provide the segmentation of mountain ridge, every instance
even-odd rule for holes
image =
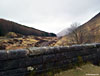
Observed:
[[[82,39],[84,42],[81,43],[100,43],[100,13],[96,14],[94,17],[91,18],[90,20],[88,20],[88,21],[77,28],[77,31],[76,31],[78,36],[79,36],[78,38],[79,38],[79,40]],[[59,39],[59,41],[56,42],[56,44],[57,46],[61,46],[61,45],[72,45],[73,43],[70,42],[70,37],[71,35],[76,35],[73,32],[61,37],[61,39]],[[81,33],[80,30],[81,30]],[[73,37],[73,38],[75,38]],[[78,31],[79,30],[79,31]],[[79,35],[80,35],[80,36]],[[80,37],[80,38],[79,37]]]
[[[78,27],[79,28],[77,29],[82,28],[88,25],[89,24],[90,26],[89,22],[92,22],[93,20],[93,22],[97,20],[95,19],[100,18],[100,12],[97,14],[89,20],[83,24]],[[68,34],[67,28],[63,30],[56,35],[59,37],[61,37],[66,35],[67,34]],[[96,24],[97,22],[94,23]]]
[[[18,33],[24,35],[28,35],[41,36],[56,36],[56,34],[52,33],[50,33],[43,31],[30,27],[17,23],[9,20],[4,19],[0,19],[0,36],[4,36],[5,35],[9,32],[13,32]]]

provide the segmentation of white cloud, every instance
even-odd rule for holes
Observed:
[[[3,18],[12,20],[19,23],[24,24],[28,26],[32,27],[49,32],[52,32],[57,33],[63,29],[67,27],[69,27],[69,25],[73,22],[78,22],[83,23],[90,19],[92,17],[100,11],[100,0],[0,0],[0,17]]]

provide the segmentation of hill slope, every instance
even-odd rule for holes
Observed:
[[[13,32],[18,33],[24,35],[28,35],[41,36],[56,36],[56,35],[52,33],[48,33],[43,31],[38,30],[34,28],[28,27],[14,22],[3,19],[0,19],[0,36],[4,36],[5,35],[9,32]]]
[[[97,14],[97,15],[90,19],[90,20],[79,27],[77,28],[78,30],[82,29],[86,29],[82,31],[84,32],[85,31],[89,31],[85,33],[89,33],[93,35],[93,37],[88,38],[91,40],[93,40],[89,43],[100,42],[100,13]],[[68,38],[69,35],[73,33],[71,33],[67,35],[67,36],[68,37],[64,36],[56,43],[57,45],[59,41],[60,43],[58,44],[64,45],[64,43],[68,44],[69,39]],[[83,37],[86,38],[88,37]],[[94,40],[93,38],[94,36]],[[85,35],[85,34],[84,33],[84,35]]]
[[[36,47],[49,46],[49,43],[47,42],[51,42],[56,39],[58,38],[56,37],[47,37],[33,36],[24,36],[26,37],[12,38],[0,37],[0,50],[6,50],[19,49],[27,48],[32,47]]]
[[[78,29],[81,28],[88,28],[89,31],[96,31],[94,32],[98,31],[99,33],[100,27],[100,13],[99,13],[96,15],[87,22],[80,26]]]
[[[80,26],[79,28],[87,28],[91,31],[99,31],[100,27],[100,13],[99,13],[96,15],[91,19],[87,22]],[[65,29],[63,30],[56,35],[61,36],[65,36],[67,33],[68,35],[68,33],[67,29]]]

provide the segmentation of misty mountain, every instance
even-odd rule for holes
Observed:
[[[57,36],[60,37],[64,36],[69,33],[68,32],[67,28],[66,27],[65,29],[58,33]]]

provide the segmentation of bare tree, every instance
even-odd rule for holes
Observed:
[[[77,24],[79,23],[75,23],[71,24],[70,28],[68,28],[69,34],[68,35],[71,43],[77,43],[78,44],[79,43],[78,34],[78,30],[77,29],[79,25]]]
[[[89,32],[86,28],[80,27],[79,28],[80,24],[78,23],[73,23],[70,27],[69,29],[68,27],[69,34],[68,35],[70,43],[75,44],[81,44],[85,43],[89,43],[94,39],[91,40],[92,37],[93,39],[93,34],[90,33],[92,32]]]

